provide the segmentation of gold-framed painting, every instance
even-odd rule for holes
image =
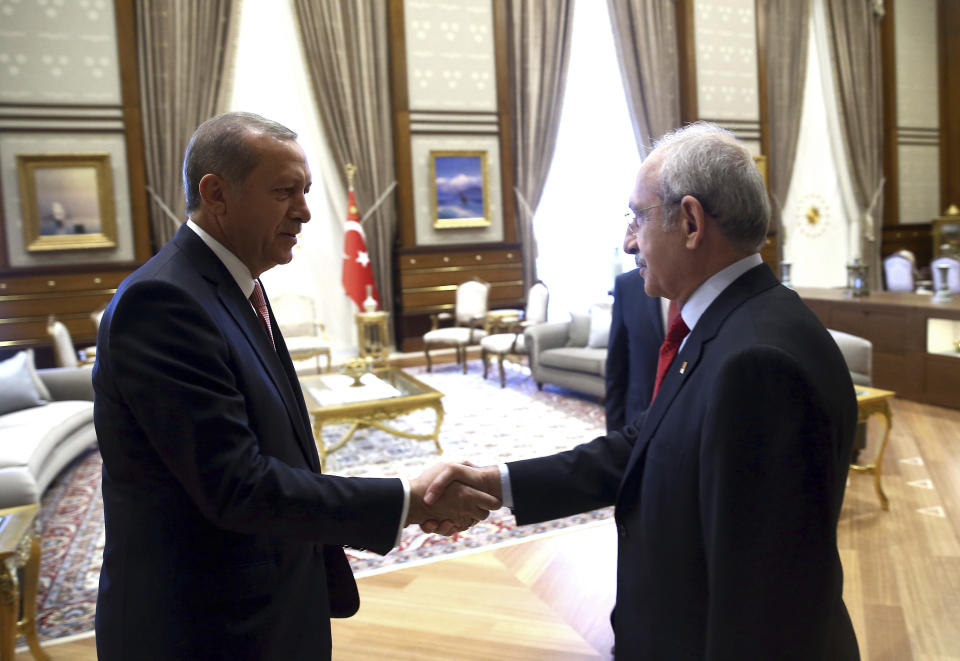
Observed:
[[[20,154],[16,156],[22,210],[25,248],[29,252],[41,252],[117,248],[117,231],[110,153],[85,153],[81,154]]]
[[[434,228],[445,229],[487,227],[491,225],[488,155],[484,150],[431,150],[429,154],[431,216]]]

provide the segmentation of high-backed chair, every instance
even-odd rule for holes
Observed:
[[[886,280],[886,289],[890,291],[902,291],[913,292],[916,287],[917,273],[914,254],[910,251],[906,250],[900,250],[886,257],[883,261]]]
[[[316,315],[313,298],[298,294],[285,293],[278,296],[271,303],[271,308],[279,326],[291,358],[297,360],[316,359],[316,370],[320,371],[320,356],[326,356],[326,371],[330,370],[332,361],[331,354],[331,343],[325,332],[325,326],[316,320]]]
[[[92,363],[94,359],[94,351],[87,349],[81,357],[76,350],[70,333],[66,326],[53,315],[49,315],[47,323],[47,332],[53,343],[54,357],[58,367],[75,367],[79,365]]]
[[[950,293],[960,293],[960,261],[956,257],[948,256],[942,256],[931,261],[931,268],[935,293],[940,290],[942,277],[940,271],[944,265],[947,269],[946,286]]]
[[[480,340],[481,354],[484,370],[484,379],[488,374],[488,360],[490,355],[497,356],[498,365],[501,387],[505,387],[505,374],[503,364],[504,359],[513,358],[522,359],[528,352],[525,344],[524,331],[529,327],[546,322],[549,297],[549,291],[546,285],[541,281],[537,280],[528,291],[526,306],[521,315],[513,321],[513,327],[504,332],[486,336]],[[502,317],[501,324],[505,321]]]
[[[433,370],[429,350],[441,347],[455,347],[457,362],[466,374],[466,347],[478,343],[488,332],[483,328],[488,310],[490,284],[478,279],[471,279],[457,286],[454,313],[443,312],[431,315],[432,329],[423,336],[424,349],[428,373]],[[453,323],[453,326],[441,327],[442,323]]]

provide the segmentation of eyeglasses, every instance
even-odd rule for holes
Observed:
[[[628,226],[632,227],[636,230],[638,230],[640,226],[646,219],[646,212],[653,209],[665,206],[667,202],[663,202],[659,204],[650,206],[637,210],[630,209],[624,215],[628,222]]]

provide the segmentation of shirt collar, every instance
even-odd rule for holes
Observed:
[[[697,288],[683,306],[680,312],[685,324],[692,331],[705,311],[721,293],[743,274],[763,262],[759,253],[755,253],[731,264],[713,275]]]
[[[240,288],[245,298],[249,298],[254,289],[254,280],[249,270],[238,257],[192,220],[188,218],[186,222],[187,226],[196,233],[199,237],[214,253],[223,264]]]

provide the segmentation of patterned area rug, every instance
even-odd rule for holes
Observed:
[[[430,375],[420,367],[406,370],[446,395],[442,398],[445,414],[440,437],[444,452],[439,458],[432,442],[400,438],[375,429],[361,429],[345,447],[328,457],[327,472],[349,476],[415,476],[438,460],[468,459],[480,465],[533,457],[566,449],[604,432],[603,406],[582,395],[548,386],[540,393],[524,367],[508,363],[507,387],[501,389],[494,373],[484,381],[479,362],[473,361],[466,376],[453,364],[438,365]],[[38,626],[41,642],[92,631],[98,579],[104,541],[99,453],[93,451],[74,462],[45,493],[40,518],[43,534],[43,551],[38,601]],[[533,526],[517,527],[508,509],[498,511],[466,533],[447,538],[422,534],[415,525],[405,529],[399,546],[385,556],[348,549],[348,555],[357,577],[515,542],[568,527],[603,520],[612,516],[611,508]],[[397,428],[420,433],[432,431],[436,413],[426,409],[394,421]],[[346,431],[346,425],[324,428],[325,443],[331,445]]]

